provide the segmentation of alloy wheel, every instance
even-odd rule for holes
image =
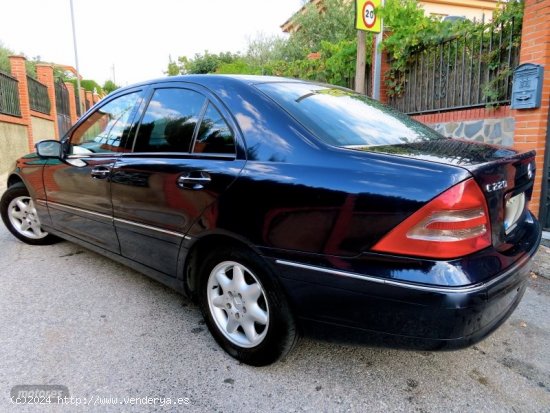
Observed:
[[[8,206],[8,215],[10,222],[15,230],[21,235],[30,239],[37,240],[47,237],[48,233],[42,230],[40,222],[32,199],[28,196],[20,196],[13,199]]]
[[[246,348],[251,348],[260,344],[267,334],[270,316],[265,292],[257,277],[246,267],[236,261],[224,261],[215,266],[209,275],[207,287],[207,298],[210,312],[219,330],[229,341],[238,346]]]

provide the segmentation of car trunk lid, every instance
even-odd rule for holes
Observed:
[[[502,251],[513,247],[515,240],[521,238],[522,224],[531,218],[527,212],[527,206],[532,194],[535,171],[534,151],[520,153],[510,148],[469,141],[446,138],[391,145],[347,147],[349,149],[388,154],[434,162],[454,165],[465,169],[470,172],[481,189],[486,199],[491,221],[493,247]]]

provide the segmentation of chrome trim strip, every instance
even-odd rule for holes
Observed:
[[[86,210],[79,208],[57,203],[56,202],[48,201],[46,206],[51,206],[56,207],[60,209],[66,209],[80,212],[100,217],[105,218],[112,221],[112,216],[92,211]]]
[[[115,160],[121,156],[121,155],[126,152],[103,152],[99,153],[92,153],[74,154],[66,155],[65,159],[80,159],[101,158],[113,158],[113,160]]]
[[[179,158],[187,160],[210,158],[226,158],[229,160],[236,160],[236,154],[232,153],[231,154],[217,153],[204,153],[182,152],[122,152],[121,155],[124,158],[135,158],[144,157],[148,158],[153,157],[158,157]]]
[[[175,236],[179,238],[185,238],[189,240],[192,238],[188,237],[181,233],[176,232],[162,229],[155,227],[130,221],[123,219],[119,218],[115,218],[111,216],[79,208],[53,202],[50,201],[44,204],[48,206],[58,207],[60,209],[67,209],[105,218],[113,222],[115,221],[127,224],[162,233],[169,235]]]
[[[521,259],[512,267],[499,276],[487,282],[483,282],[469,286],[459,287],[448,287],[430,286],[415,284],[408,282],[391,280],[355,273],[332,269],[282,260],[277,259],[275,263],[282,265],[309,270],[323,272],[329,274],[387,285],[424,291],[442,293],[470,293],[479,291],[487,288],[505,278],[522,266],[530,258],[530,254]]]
[[[46,206],[48,205],[46,200],[41,199],[37,199],[34,201],[38,204],[43,205],[41,206]]]
[[[175,236],[179,238],[185,238],[184,234],[155,227],[139,223],[138,223],[115,217],[113,221],[123,223],[130,225],[162,233],[169,235]]]

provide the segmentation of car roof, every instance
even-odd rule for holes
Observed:
[[[170,82],[190,82],[206,86],[213,86],[221,82],[226,83],[234,83],[244,85],[251,85],[263,83],[285,82],[300,83],[307,83],[309,82],[299,79],[289,78],[273,76],[253,75],[201,74],[192,74],[186,75],[170,76],[148,80],[123,87],[124,88],[117,89],[117,92],[136,87],[150,85],[150,84]]]

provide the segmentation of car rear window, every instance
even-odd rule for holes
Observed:
[[[282,107],[320,139],[331,145],[345,147],[356,147],[380,145],[391,145],[416,142],[422,140],[430,140],[442,138],[439,134],[422,124],[401,113],[387,107],[377,101],[343,88],[295,82],[275,82],[259,84],[255,86],[266,94]]]

